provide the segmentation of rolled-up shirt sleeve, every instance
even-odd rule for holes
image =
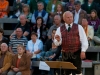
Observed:
[[[86,52],[86,51],[88,48],[88,41],[86,35],[82,26],[80,25],[78,25],[79,33],[81,45],[81,51]]]
[[[60,26],[59,28],[57,28],[55,35],[55,36],[58,35],[60,36],[60,41],[57,41],[54,36],[54,43],[56,46],[60,46],[62,43],[62,39],[60,30]]]

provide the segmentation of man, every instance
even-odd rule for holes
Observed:
[[[9,70],[11,66],[12,59],[12,55],[8,50],[8,45],[6,43],[2,43],[1,45],[0,58],[0,75],[7,75],[7,73]]]
[[[17,46],[20,44],[26,47],[27,43],[28,42],[26,37],[24,35],[23,37],[23,32],[21,28],[17,28],[15,32],[17,34],[15,35],[10,39],[9,46],[9,51],[14,54],[18,53],[17,52]]]
[[[89,44],[89,46],[93,46],[93,40],[94,34],[94,30],[92,26],[88,25],[88,23],[87,19],[82,19],[82,27],[83,27],[87,37]]]
[[[36,18],[39,17],[43,17],[44,24],[46,24],[48,17],[48,13],[44,10],[44,6],[43,2],[38,2],[37,4],[38,8],[39,9],[35,11],[32,16],[31,22],[35,24],[36,24]]]
[[[46,6],[45,0],[30,0],[29,7],[30,5],[30,12],[33,13],[38,9],[37,4],[39,2],[43,2],[45,8]]]
[[[16,29],[20,27],[21,29],[22,27],[23,35],[23,36],[27,36],[25,37],[29,38],[30,29],[30,25],[27,23],[27,19],[25,15],[23,14],[21,14],[19,18],[20,19],[20,23],[18,23],[18,24],[15,28],[14,32],[11,34],[10,38],[12,38],[12,36],[16,34]]]
[[[81,24],[83,18],[87,18],[87,14],[86,11],[82,10],[81,7],[81,2],[79,1],[77,1],[73,4],[75,4],[75,10],[73,11],[74,17],[74,23],[79,24]]]
[[[53,29],[57,29],[58,27],[62,26],[61,19],[62,18],[58,15],[55,15],[54,18],[54,25],[50,27],[50,28],[47,35],[49,39],[51,39],[52,31]]]
[[[65,71],[66,75],[68,75],[72,73],[75,73],[77,75],[82,75],[81,70],[81,59],[84,59],[85,57],[85,53],[88,47],[88,43],[86,35],[83,28],[81,27],[83,26],[73,23],[73,15],[70,11],[66,11],[63,15],[63,18],[65,22],[65,24],[58,28],[56,32],[54,42],[56,46],[62,45],[62,57],[64,58],[61,58],[65,61],[73,63],[73,65],[77,67],[77,69],[75,70],[67,70]]]

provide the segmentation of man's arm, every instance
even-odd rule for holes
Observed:
[[[82,52],[86,52],[86,51],[88,47],[88,41],[85,33],[84,30],[81,25],[78,25],[79,31],[79,33],[81,45]]]
[[[43,49],[43,43],[41,41],[38,46],[38,50],[33,53],[36,54],[40,53]]]

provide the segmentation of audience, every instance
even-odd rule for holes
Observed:
[[[94,45],[93,42],[94,32],[94,28],[88,24],[88,23],[87,19],[82,19],[82,27],[83,27],[86,34],[88,40],[89,46],[93,46]]]
[[[83,23],[81,23],[83,18],[87,18],[87,14],[86,11],[82,10],[81,7],[81,2],[80,1],[76,1],[75,4],[75,10],[73,11],[74,19],[74,23],[82,25],[81,24]]]
[[[17,52],[17,46],[20,44],[26,47],[27,43],[28,42],[26,37],[24,35],[23,37],[23,32],[21,28],[18,28],[15,30],[16,34],[12,36],[11,40],[10,38],[9,47],[9,51],[14,54],[18,53]]]
[[[37,69],[31,65],[31,62],[36,61],[43,60],[41,61],[47,60],[52,61],[61,60],[63,59],[59,59],[61,54],[61,46],[55,46],[53,42],[56,29],[61,26],[64,24],[62,23],[64,23],[62,18],[64,11],[70,11],[73,13],[74,17],[74,23],[82,25],[86,34],[88,40],[89,46],[92,46],[100,44],[100,21],[98,17],[99,16],[100,18],[100,13],[99,15],[100,9],[100,5],[99,4],[94,2],[94,0],[89,0],[83,4],[80,2],[83,2],[83,0],[14,0],[13,7],[13,12],[12,10],[9,15],[9,11],[9,2],[6,0],[0,0],[0,18],[5,18],[10,16],[11,19],[15,18],[19,21],[17,25],[13,25],[14,32],[10,35],[10,43],[8,40],[8,38],[4,37],[4,33],[2,28],[0,28],[0,46],[1,44],[0,51],[0,75],[26,75],[34,74],[33,71]],[[47,73],[46,74],[43,70],[43,75],[47,74],[50,75],[54,75],[54,69],[49,69],[51,70]],[[9,43],[9,47],[6,45]],[[88,22],[87,20],[88,17]],[[26,47],[26,52],[25,50]],[[43,57],[42,55],[43,52]],[[48,35],[47,33],[48,31]],[[9,52],[8,49],[9,48]],[[13,58],[12,56],[13,54]]]
[[[0,18],[4,18],[8,16],[8,14],[9,2],[5,0],[0,0]]]
[[[38,2],[37,4],[38,10],[35,11],[32,16],[31,22],[35,24],[36,24],[36,18],[39,17],[43,17],[43,23],[46,25],[48,17],[48,13],[44,10],[44,6],[43,2]]]
[[[19,18],[20,20],[20,21],[15,28],[15,29],[13,33],[12,32],[11,36],[16,34],[16,31],[15,30],[18,28],[22,28],[23,34],[23,36],[27,36],[25,37],[29,38],[30,29],[30,25],[29,24],[27,21],[27,19],[26,15],[22,14],[22,16],[21,14]]]
[[[8,44],[9,41],[8,38],[4,37],[4,32],[2,28],[0,28],[0,46],[3,42],[4,43]]]
[[[93,26],[94,30],[95,33],[97,31],[100,24],[100,19],[98,17],[96,10],[92,10],[90,16],[88,20],[89,24],[89,25]]]
[[[47,33],[45,25],[43,23],[43,18],[41,17],[37,17],[36,21],[36,25],[33,25],[32,30],[33,31],[36,33],[37,33],[38,37],[38,39],[42,40],[44,44],[47,38]]]
[[[45,0],[30,0],[30,5],[29,3],[31,13],[33,13],[38,10],[37,3],[39,2],[43,2],[45,8],[46,6]]]
[[[61,26],[62,26],[61,19],[62,18],[58,15],[55,15],[54,18],[54,25],[50,27],[50,28],[47,35],[50,40],[51,38],[52,30],[55,29],[56,29]]]
[[[17,48],[17,54],[15,54],[12,60],[11,69],[8,73],[7,75],[30,75],[30,67],[31,63],[30,56],[29,55],[25,53],[25,49],[23,45],[18,45]]]
[[[0,55],[0,75],[7,75],[7,73],[9,70],[11,65],[12,59],[12,55],[8,50],[8,45],[6,43],[2,43],[0,46],[1,46]]]

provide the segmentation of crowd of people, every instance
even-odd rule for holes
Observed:
[[[0,0],[0,18],[18,19],[16,20],[20,21],[16,24],[12,24],[13,33],[9,36],[9,38],[4,36],[4,32],[2,28],[0,28],[0,75],[30,75],[34,74],[36,67],[32,66],[32,62],[39,60],[45,61],[54,61],[58,60],[62,61],[67,61],[73,63],[77,68],[77,70],[64,70],[64,75],[70,75],[74,74],[78,75],[82,75],[81,66],[81,59],[85,59],[86,58],[85,53],[88,47],[89,46],[93,46],[100,45],[100,13],[99,15],[100,9],[100,5],[92,0],[88,0],[87,2],[83,2],[83,0],[71,0],[67,1],[63,0],[14,0],[13,7],[13,13],[10,13],[9,8],[9,2],[6,0]],[[55,69],[50,69],[50,71],[49,72],[43,71],[41,69],[41,75],[55,75]],[[56,70],[58,73],[59,74],[59,70]]]

